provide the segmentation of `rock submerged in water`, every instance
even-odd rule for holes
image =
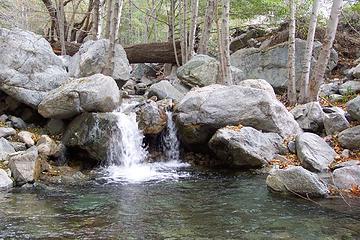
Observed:
[[[61,59],[55,55],[49,43],[42,36],[15,28],[11,30],[0,28],[0,55],[2,56],[0,59],[0,89],[18,101],[34,108],[36,108],[48,92],[58,87],[69,78]]]
[[[263,133],[251,127],[242,127],[241,129],[237,129],[229,127],[218,129],[209,142],[209,147],[223,163],[223,165],[241,167],[246,167],[257,168],[266,165],[274,158],[276,154],[281,152],[286,147],[282,147],[283,140],[277,133]]]
[[[215,133],[217,129],[230,125],[236,125],[241,124],[245,126],[250,126],[265,132],[272,132],[277,133],[283,137],[291,135],[296,135],[302,132],[298,124],[287,110],[284,105],[270,95],[267,91],[259,89],[233,85],[233,86],[212,85],[191,91],[181,100],[176,109],[176,120],[181,140],[187,145],[206,145],[210,138]]]
[[[276,192],[288,193],[297,194],[304,196],[315,197],[323,197],[327,196],[329,192],[326,185],[322,182],[316,174],[309,171],[300,166],[292,166],[286,169],[278,169],[270,171],[270,173],[267,178],[266,181],[267,186],[272,190]]]
[[[322,138],[315,134],[309,133],[304,133],[296,136],[296,147],[297,155],[303,167],[309,170],[319,172],[327,170],[330,163],[335,159],[336,153]]]
[[[57,89],[55,89],[48,94],[39,105],[38,110],[43,117],[48,118],[64,119],[73,117],[83,112],[111,112],[119,106],[120,102],[120,92],[118,87],[114,80],[111,77],[100,74],[96,74],[88,77],[70,80]]]

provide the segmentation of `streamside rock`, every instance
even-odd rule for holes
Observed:
[[[29,147],[34,145],[35,143],[33,139],[34,139],[34,134],[30,132],[26,131],[20,131],[18,134],[19,139],[24,143],[27,145],[25,146],[29,146]]]
[[[321,106],[318,102],[312,102],[305,104],[296,106],[290,111],[299,125],[304,131],[317,133],[322,131],[324,127],[324,121],[323,123],[324,115]]]
[[[0,170],[0,191],[2,190],[6,190],[12,187],[13,186],[13,182],[11,178],[10,178],[5,170],[1,169]]]
[[[139,129],[141,129],[145,135],[155,135],[160,133],[165,129],[167,122],[167,117],[165,112],[163,108],[159,107],[156,102],[152,101],[149,101],[140,106],[136,112],[137,114],[137,120],[139,125]]]
[[[88,157],[99,162],[105,161],[108,156],[108,150],[110,147],[113,133],[117,130],[117,124],[118,118],[116,114],[112,113],[83,113],[75,118],[68,126],[64,134],[62,141],[66,147],[72,148],[76,150],[79,149],[85,151]]]
[[[360,79],[360,64],[357,65],[357,66],[351,69],[350,68],[350,72],[354,78]]]
[[[15,150],[11,144],[4,138],[0,138],[0,162],[2,161],[6,161],[8,158],[9,154],[14,153],[15,151]]]
[[[56,144],[56,142],[47,135],[42,135],[37,142],[37,145],[38,153],[47,156],[54,156],[58,154],[59,148],[58,144]]]
[[[338,133],[350,127],[350,124],[346,118],[344,112],[336,111],[333,112],[324,114],[324,127],[327,135],[333,135]]]
[[[78,52],[73,56],[70,62],[69,70],[70,76],[77,78],[87,77],[102,72],[105,67],[107,63],[107,55],[109,48],[109,39],[101,39],[96,41],[90,40],[86,41],[80,48]],[[121,45],[117,44],[115,45],[114,68],[112,78],[116,80],[120,87],[130,78],[130,74],[131,68],[128,61],[125,51]]]
[[[216,59],[206,55],[198,54],[191,58],[187,63],[177,69],[177,77],[186,85],[190,87],[202,87],[218,83],[219,75],[219,63]],[[237,83],[244,79],[242,71],[233,67],[231,69],[234,83]]]
[[[38,156],[38,152],[36,146],[34,146],[23,152],[18,152],[14,154],[11,155],[9,159],[9,167],[11,171],[13,177],[15,181],[16,185],[20,186],[25,184],[27,183],[31,183],[34,181],[35,167],[36,161]]]
[[[303,167],[311,171],[319,172],[328,170],[328,165],[333,161],[337,153],[326,143],[324,139],[315,134],[311,133],[304,133],[296,136],[296,145],[297,155]]]
[[[0,89],[8,95],[29,106],[36,108],[49,91],[59,87],[62,83],[68,79],[68,75],[61,59],[55,55],[48,41],[44,38],[31,32],[21,30],[17,28],[9,29],[0,28]]]
[[[16,134],[16,130],[14,128],[4,127],[0,127],[0,138],[5,137],[11,136]]]
[[[244,79],[265,79],[273,86],[275,90],[283,90],[287,88],[288,72],[288,46],[287,41],[278,45],[268,48],[250,48],[240,49],[231,55],[231,64],[244,72]],[[303,57],[306,47],[306,40],[296,39],[296,75],[296,81],[299,88],[300,87]],[[328,70],[332,70],[337,65],[338,55],[334,49],[332,49],[329,63]],[[316,59],[321,47],[321,43],[315,41],[314,46],[314,55]],[[312,59],[312,67],[316,63],[314,56]]]
[[[353,185],[354,186],[360,186],[360,165],[352,165],[354,166],[350,166],[339,168],[334,170],[333,174],[333,178],[334,184],[337,188],[342,189],[351,189]]]
[[[286,169],[276,169],[271,171],[266,180],[266,183],[269,188],[275,192],[292,193],[298,194],[303,196],[316,197],[325,197],[329,192],[325,184],[321,181],[317,175],[307,170],[300,166],[292,166]]]
[[[176,102],[180,102],[180,101],[184,96],[184,94],[182,93],[172,85],[169,81],[165,80],[164,80],[152,85],[149,89],[148,97],[156,96],[159,100],[164,99],[171,99],[175,101]]]
[[[246,79],[248,80],[244,80],[238,83],[237,85],[245,87],[249,87],[254,88],[261,89],[266,91],[275,98],[276,98],[276,95],[273,88],[266,80],[260,79]]]
[[[242,167],[248,167],[257,168],[268,164],[268,162],[274,159],[275,155],[281,152],[281,149],[286,149],[282,144],[283,140],[277,133],[263,133],[251,127],[244,127],[239,130],[235,128],[226,127],[218,130],[214,135],[209,142],[210,149],[215,153],[217,158],[221,160],[224,165]]]
[[[273,132],[277,133],[283,137],[300,133],[301,129],[290,113],[286,109],[282,103],[275,99],[267,91],[259,89],[239,86],[210,85],[202,88],[193,90],[188,93],[177,106],[176,111],[176,120],[181,140],[187,145],[206,145],[209,140],[216,130],[229,125],[236,125],[241,124],[244,126],[250,126],[265,132]]]
[[[347,112],[349,113],[352,119],[356,120],[360,120],[360,96],[357,96],[357,97],[348,102],[346,105]]]
[[[348,81],[346,82],[340,86],[339,91],[341,95],[345,95],[349,94],[360,93],[360,81]]]
[[[111,112],[119,106],[120,100],[120,91],[115,81],[111,77],[100,74],[96,74],[91,76],[77,79],[74,79],[67,82],[60,87],[50,92],[43,100],[40,104],[38,110],[41,115],[46,118],[66,119],[77,115],[83,112]]]
[[[360,149],[360,125],[350,128],[347,129],[343,131],[338,135],[338,139],[341,146],[345,148],[355,150]]]

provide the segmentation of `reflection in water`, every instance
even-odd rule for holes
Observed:
[[[153,181],[139,183],[105,182],[102,178],[87,185],[75,187],[51,187],[39,186],[33,191],[24,191],[0,195],[0,238],[44,238],[119,239],[256,239],[360,239],[360,208],[355,206],[347,212],[341,212],[323,207],[301,199],[285,198],[270,194],[266,189],[264,177],[242,173],[228,176],[210,173],[194,174],[192,168],[179,169],[177,174],[187,176],[179,180]],[[327,200],[328,205],[334,205],[332,200]]]

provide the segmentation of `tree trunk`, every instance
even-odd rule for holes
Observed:
[[[51,19],[52,23],[54,23],[53,25],[55,28],[56,34],[58,38],[60,35],[59,29],[58,26],[59,26],[57,12],[56,8],[53,5],[51,0],[42,0],[42,1],[47,9]]]
[[[99,14],[100,4],[100,0],[94,0],[93,2],[92,17],[92,21],[91,36],[93,40],[97,39],[99,27]]]
[[[63,0],[59,0],[58,3],[58,15],[57,13],[58,19],[58,23],[59,35],[60,33],[59,38],[61,45],[61,55],[66,55],[65,38],[64,31],[65,33],[64,18],[64,5]]]
[[[120,6],[122,5],[122,0],[114,0],[114,6],[113,15],[111,19],[111,20],[110,43],[108,51],[107,62],[102,74],[110,76],[113,74],[114,66],[115,46],[116,34],[118,30],[117,25],[118,27]]]
[[[182,15],[180,12],[180,16],[182,16],[180,23],[181,29],[180,27],[181,37],[180,39],[181,43],[182,63],[183,66],[187,61],[188,53],[188,49],[187,24],[187,1],[189,0],[182,0]],[[179,9],[181,10],[181,6]]]
[[[117,17],[116,27],[115,38],[115,42],[118,38],[118,35],[121,21],[121,17],[123,5],[123,0],[119,0],[118,3],[119,3]]]
[[[223,0],[222,16],[221,31],[221,45],[222,49],[221,54],[220,63],[222,66],[223,71],[222,72],[222,80],[223,84],[228,85],[229,85],[233,84],[230,65],[230,48],[229,20],[230,0]]]
[[[301,84],[299,100],[300,103],[305,103],[309,101],[309,85],[310,71],[314,41],[317,23],[318,13],[319,12],[320,0],[314,0],[313,5],[311,17],[308,31],[306,47],[304,58],[302,63],[303,67],[301,79]]]
[[[295,68],[295,46],[296,40],[295,42],[296,26],[296,18],[295,20],[296,7],[295,0],[291,0],[289,1],[290,11],[290,19],[289,30],[288,61],[288,85],[287,94],[289,102],[291,106],[295,105],[297,101],[296,87]]]
[[[343,0],[333,0],[333,3],[329,19],[328,18],[327,28],[323,44],[317,62],[315,66],[313,75],[310,81],[310,88],[309,95],[311,101],[316,101],[319,89],[321,85],[324,81],[324,77],[330,56],[332,46],[335,39],[336,32],[340,14],[342,9]]]
[[[195,45],[196,31],[197,22],[198,14],[199,0],[191,0],[191,19],[189,33],[189,40],[188,53],[187,60],[190,60],[191,58],[195,53],[194,49]]]
[[[214,17],[215,13],[216,6],[217,0],[208,0],[207,3],[205,16],[204,21],[204,25],[202,31],[202,35],[200,40],[198,52],[201,54],[208,54],[208,43],[210,38],[210,34]]]
[[[80,4],[82,1],[79,0],[75,5],[72,1],[72,6],[73,14],[72,12],[69,24],[67,31],[67,36],[66,41],[70,42],[72,38],[72,32],[74,28],[75,16]]]
[[[101,38],[99,37],[103,36],[103,30],[104,20],[105,22],[104,18],[104,14],[105,4],[106,0],[100,0],[99,13],[99,25],[97,38]]]
[[[111,0],[107,0],[107,10],[106,23],[105,27],[104,38],[109,39],[110,37],[111,25],[112,11],[113,5],[113,1]]]

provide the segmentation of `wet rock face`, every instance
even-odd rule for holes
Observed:
[[[42,37],[33,33],[16,29],[11,30],[0,28],[0,55],[2,56],[0,59],[0,89],[13,98],[35,109],[49,91],[58,87],[69,78],[61,59],[55,55],[49,43]]]
[[[277,133],[283,137],[301,132],[300,128],[293,117],[279,101],[275,99],[265,90],[239,86],[230,86],[213,85],[190,91],[177,106],[176,111],[176,120],[182,142],[188,145],[206,145],[210,138],[215,133],[217,129],[230,125],[236,125],[241,124],[245,126],[250,126],[266,132],[273,132]]]
[[[65,146],[76,149],[81,149],[86,153],[88,157],[99,162],[105,161],[107,157],[112,134],[116,127],[117,119],[116,115],[113,113],[83,113],[77,117],[68,125],[67,129],[64,134],[62,141]]]
[[[139,129],[141,129],[145,135],[154,135],[158,134],[162,132],[166,126],[167,122],[167,117],[164,109],[158,106],[156,102],[152,101],[149,101],[140,106],[136,113],[137,113],[137,119],[139,123]]]
[[[41,115],[47,118],[52,118],[63,119],[70,118],[82,112],[111,112],[119,106],[120,100],[120,91],[115,82],[111,77],[100,74],[96,74],[89,77],[74,79],[67,82],[60,87],[50,92],[43,100],[40,104],[38,110]]]
[[[288,70],[287,66],[288,60],[288,46],[286,42],[272,47],[263,49],[253,48],[246,48],[237,51],[231,55],[231,64],[244,72],[244,79],[258,78],[267,80],[274,88],[276,90],[283,90],[287,88]],[[296,43],[296,65],[297,84],[299,87],[302,68],[302,64],[305,48],[306,50],[306,41],[297,38]],[[331,70],[337,65],[338,55],[335,50],[332,50],[328,68],[328,70]],[[318,56],[321,46],[320,42],[315,42],[314,49],[314,56]],[[313,65],[315,62],[315,57],[312,61]]]
[[[107,62],[107,54],[109,47],[109,39],[101,39],[95,41],[91,40],[87,41],[82,45],[77,53],[72,57],[70,61],[69,70],[70,76],[77,78],[85,77],[93,75],[102,72]],[[117,44],[116,43],[115,48],[114,64],[115,62],[112,78],[116,80],[122,86],[130,78],[130,74],[131,68],[128,61],[125,51],[121,45]]]
[[[299,194],[303,196],[318,197],[325,197],[329,192],[325,184],[320,181],[319,177],[315,174],[307,170],[300,166],[293,166],[286,169],[280,169],[272,170],[266,180],[267,186],[272,190],[276,192],[281,192],[291,194]]]
[[[242,167],[248,167],[257,168],[268,164],[268,162],[272,160],[276,154],[281,152],[282,144],[283,139],[276,133],[263,133],[251,127],[244,127],[239,130],[232,129],[227,127],[218,130],[214,135],[209,142],[209,147],[223,163],[224,165]]]
[[[301,162],[302,166],[312,171],[320,172],[328,170],[328,165],[335,159],[336,153],[322,138],[317,135],[310,133],[304,133],[297,136],[296,141],[296,145],[297,155]]]

